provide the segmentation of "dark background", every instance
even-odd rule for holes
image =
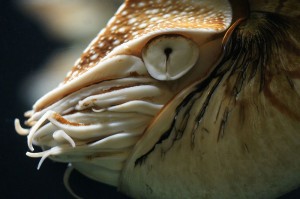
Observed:
[[[72,198],[63,185],[63,175],[66,168],[66,164],[56,163],[46,159],[39,171],[36,169],[39,159],[28,158],[25,154],[27,150],[26,137],[19,136],[14,129],[14,119],[19,118],[23,119],[23,113],[31,108],[23,102],[18,94],[19,88],[22,81],[28,75],[36,70],[53,51],[58,49],[63,48],[64,44],[47,38],[39,26],[24,15],[13,5],[13,1],[5,1],[1,0],[0,5],[0,92],[1,99],[0,136],[0,167],[1,171],[0,178],[0,198],[38,198],[42,199],[49,198]],[[90,180],[74,172],[70,179],[72,188],[80,196],[87,198],[127,198],[119,193],[117,193],[116,189]],[[300,188],[280,198],[300,198]]]

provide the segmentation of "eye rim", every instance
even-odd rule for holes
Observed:
[[[200,53],[200,49],[197,43],[191,39],[183,35],[179,34],[162,34],[164,35],[159,35],[150,39],[141,50],[141,57],[150,76],[157,80],[164,81],[171,81],[179,79],[187,73],[195,66],[199,59]],[[185,47],[191,45],[189,49],[192,55],[186,65],[187,65],[185,69],[173,75],[167,72],[167,65],[170,60],[173,56],[172,53],[178,54],[178,47],[179,45],[175,43],[174,47],[172,41],[170,45],[163,44],[171,41],[169,40],[179,40],[179,42],[185,42]],[[158,49],[162,52],[158,55],[157,59],[152,56],[153,59],[157,61],[158,57],[165,55],[165,63],[166,73],[160,73],[155,67],[148,59],[146,53],[154,47]],[[181,51],[183,54],[187,52]]]

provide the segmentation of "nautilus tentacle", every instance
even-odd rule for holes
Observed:
[[[61,85],[37,101],[32,110],[25,115],[30,118],[25,122],[31,129],[23,129],[17,119],[15,123],[18,134],[28,135],[28,148],[33,151],[35,145],[42,148],[42,152],[27,152],[28,157],[41,158],[38,169],[47,157],[56,161],[70,163],[71,166],[90,178],[117,187],[122,192],[135,198],[273,198],[300,186],[300,160],[298,152],[300,148],[300,111],[298,107],[300,103],[300,62],[299,11],[292,9],[300,6],[295,0],[280,1],[196,0],[126,0],[108,24],[90,44]]]

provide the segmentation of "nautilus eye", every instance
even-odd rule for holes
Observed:
[[[199,55],[199,49],[197,45],[191,40],[183,36],[177,35],[162,35],[164,36],[159,36],[149,41],[145,47],[143,48],[142,55],[145,65],[150,75],[154,78],[158,80],[176,80],[184,75],[194,66],[198,59]]]

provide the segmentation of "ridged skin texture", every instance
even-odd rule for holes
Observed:
[[[271,3],[263,5],[262,1],[250,2],[252,10],[246,20],[237,26],[226,45],[226,52],[224,58],[213,73],[204,81],[194,84],[177,96],[183,100],[174,101],[162,111],[137,145],[123,172],[120,189],[129,195],[138,198],[276,198],[300,186],[300,160],[298,151],[300,150],[300,83],[300,44],[298,15],[296,13],[300,3],[293,1],[285,1],[286,7],[280,9]]]

